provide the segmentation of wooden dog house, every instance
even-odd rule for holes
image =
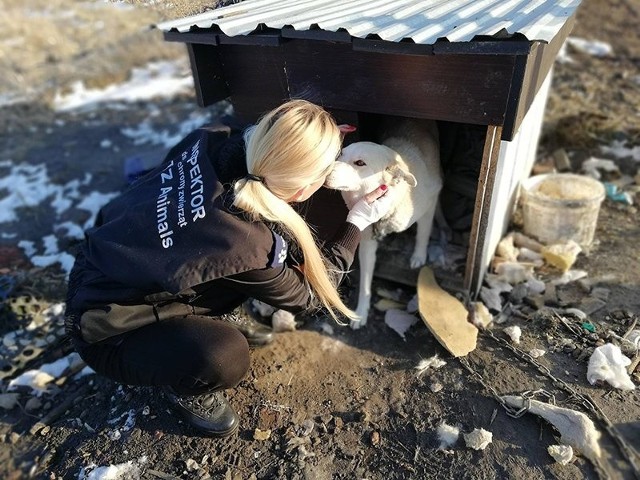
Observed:
[[[496,246],[508,224],[515,203],[519,182],[528,176],[534,161],[554,60],[573,25],[580,0],[350,0],[339,2],[324,0],[249,0],[158,25],[167,41],[183,42],[187,46],[199,104],[204,107],[228,98],[238,118],[249,123],[288,98],[305,98],[328,108],[339,121],[365,126],[367,115],[391,115],[438,120],[443,152],[452,152],[461,138],[446,133],[465,131],[465,138],[480,136],[479,147],[467,149],[467,167],[472,173],[473,199],[462,288],[472,296],[477,293]],[[459,176],[445,177],[445,186],[457,190]]]

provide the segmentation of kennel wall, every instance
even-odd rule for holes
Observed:
[[[473,0],[395,0],[381,0],[330,2],[323,0],[248,0],[159,25],[165,40],[186,43],[199,105],[205,106],[229,99],[239,120],[250,122],[288,98],[305,98],[325,106],[342,122],[358,124],[363,115],[376,114],[433,119],[446,124],[470,125],[482,127],[483,140],[478,156],[471,160],[475,167],[473,210],[461,288],[473,296],[479,289],[496,246],[508,225],[520,181],[529,176],[535,157],[554,61],[573,25],[580,0],[491,0],[480,2]],[[403,272],[399,277],[411,279],[415,273]]]

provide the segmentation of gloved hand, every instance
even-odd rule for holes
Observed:
[[[387,185],[382,185],[367,195],[357,202],[349,212],[346,221],[353,224],[361,231],[365,230],[367,227],[381,219],[390,209],[392,205],[392,200],[390,196],[386,195],[387,189]]]

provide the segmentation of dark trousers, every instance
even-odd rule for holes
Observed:
[[[88,344],[78,337],[74,339],[78,352],[85,362],[98,373],[119,382],[130,385],[153,386],[169,386],[181,395],[193,395],[211,391],[235,387],[241,380],[249,368],[250,359],[248,343],[243,335],[230,324],[210,316],[189,315],[156,322],[93,344]]]

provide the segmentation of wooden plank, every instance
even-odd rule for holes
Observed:
[[[476,348],[478,329],[467,321],[468,315],[467,308],[456,298],[441,288],[436,281],[433,271],[427,267],[423,267],[419,274],[417,290],[420,317],[435,337],[454,357],[465,356]]]
[[[229,92],[218,53],[217,47],[211,45],[201,44],[193,44],[189,43],[187,46],[196,93],[197,102],[202,107],[212,104],[229,97]]]
[[[317,98],[324,105],[339,109],[404,116],[416,118],[427,118],[484,125],[489,124],[502,125],[504,118],[514,65],[514,56],[470,55],[408,55],[359,51],[354,51],[350,45],[306,40],[292,40],[283,44],[290,95]]]
[[[497,164],[500,148],[501,126],[488,126],[477,189],[475,206],[467,257],[464,286],[469,293],[470,297],[474,297],[480,289],[481,285],[484,266],[480,264],[480,259],[486,238]]]
[[[220,45],[218,48],[221,61],[224,66],[224,72],[235,114],[241,120],[247,122],[254,122],[258,117],[279,105],[290,97],[289,87],[281,48],[252,45]]]

